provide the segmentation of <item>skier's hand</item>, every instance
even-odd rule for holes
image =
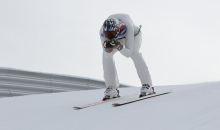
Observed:
[[[116,41],[118,40],[112,39],[114,40],[106,40],[103,45],[105,49],[106,52],[110,53],[114,50],[112,49],[116,49],[114,48],[118,49],[120,51],[123,47],[122,43],[121,45],[120,42]]]

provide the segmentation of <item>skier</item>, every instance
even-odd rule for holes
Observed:
[[[114,14],[109,16],[107,20],[104,21],[103,25],[100,30],[100,37],[103,48],[103,66],[105,83],[107,87],[106,91],[104,92],[104,96],[103,100],[107,100],[111,98],[113,98],[120,97],[118,88],[119,86],[119,82],[117,74],[115,67],[113,55],[118,51],[123,55],[128,58],[132,59],[134,63],[139,77],[141,81],[142,85],[140,92],[140,97],[146,96],[146,95],[154,93],[154,89],[152,85],[151,77],[149,73],[148,68],[143,58],[141,53],[139,51],[141,44],[142,40],[141,25],[139,27],[133,24],[133,22],[129,15],[119,13],[121,14]]]

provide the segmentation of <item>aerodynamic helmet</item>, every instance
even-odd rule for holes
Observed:
[[[106,20],[105,20],[103,24],[103,32],[105,37],[109,39],[116,38],[118,35],[120,31],[119,20],[115,18],[111,18]]]

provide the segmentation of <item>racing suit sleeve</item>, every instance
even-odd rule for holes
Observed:
[[[125,14],[115,14],[111,15],[107,18],[118,18],[122,20],[125,24],[127,28],[127,31],[125,35],[125,47],[121,50],[120,51],[121,54],[128,58],[131,57],[132,53],[133,53],[134,37],[134,25],[132,20],[129,15]]]

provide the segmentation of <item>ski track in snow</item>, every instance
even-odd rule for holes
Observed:
[[[74,110],[73,106],[81,106],[101,100],[103,96],[104,89],[98,90],[79,91],[49,94],[32,95],[16,97],[0,98],[0,130],[47,130],[51,129],[56,130],[97,130],[101,129],[110,130],[114,129],[127,130],[141,129],[156,130],[216,130],[220,129],[220,96],[220,82],[214,82],[212,83],[207,83],[183,85],[161,86],[155,86],[156,92],[159,92],[173,90],[173,93],[147,99],[133,103],[117,107],[112,107],[112,104],[122,102],[131,98],[137,97],[138,95],[126,98],[110,101],[105,103],[80,110]],[[139,93],[140,88],[120,88],[120,95],[127,95],[137,93]]]

